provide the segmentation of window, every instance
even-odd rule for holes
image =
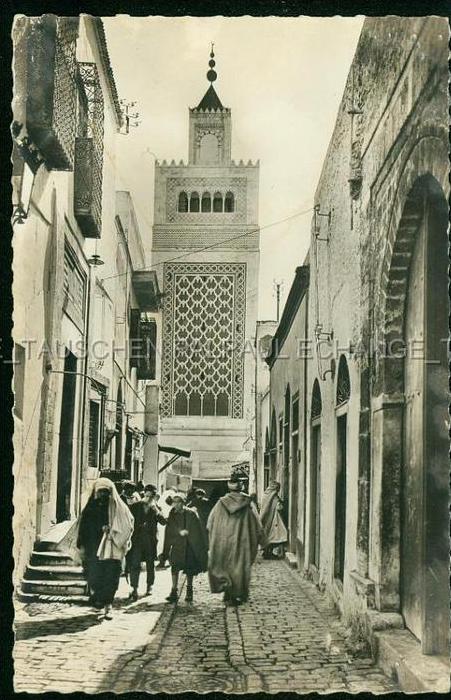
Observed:
[[[25,348],[18,344],[14,344],[14,374],[13,378],[14,400],[14,413],[16,417],[22,420],[23,416],[25,368]]]
[[[350,379],[348,367],[347,362],[344,356],[345,355],[341,355],[339,362],[337,380],[337,384],[336,405],[339,406],[345,403],[349,400],[350,396]]]
[[[190,212],[199,212],[199,195],[197,192],[193,192],[192,194],[191,192],[190,203]]]
[[[189,415],[194,416],[201,416],[201,398],[199,392],[194,392],[190,395],[189,402]]]
[[[234,212],[235,201],[234,200],[234,194],[230,191],[226,193],[225,198],[224,211],[228,213],[233,212]]]
[[[141,344],[141,359],[137,371],[137,379],[142,380],[154,380],[156,375],[156,361],[157,325],[155,319],[150,317],[145,313],[141,313],[139,332]]]
[[[130,368],[137,367],[137,379],[142,380],[151,380],[155,379],[157,328],[155,319],[149,316],[146,312],[142,312],[138,309],[130,309],[129,346],[129,356]]]
[[[178,211],[181,212],[188,212],[188,197],[186,193],[187,192],[180,192],[178,200]]]
[[[89,432],[88,455],[88,467],[93,468],[97,468],[99,465],[99,442],[100,420],[100,405],[97,401],[90,400],[89,405],[90,412],[89,415]]]
[[[217,136],[213,134],[209,133],[203,136],[200,143],[200,147],[199,162],[205,164],[211,164],[218,163],[219,159],[219,145]]]
[[[178,393],[175,398],[175,404],[174,411],[175,415],[188,415],[188,400],[186,394],[182,393]]]
[[[217,191],[214,195],[213,202],[213,212],[219,213],[218,212],[223,212],[223,197],[221,193]]]
[[[85,279],[78,266],[76,257],[71,248],[66,243],[64,254],[64,272],[63,287],[64,295],[63,308],[76,324],[82,329],[84,320],[85,283]]]
[[[321,394],[318,380],[315,379],[312,392],[311,407],[311,420],[315,420],[321,416],[322,409],[322,405]]]
[[[298,432],[299,428],[299,398],[297,397],[293,399],[292,408],[292,433],[294,433]]]
[[[204,212],[211,212],[211,197],[210,193],[207,192],[202,195],[201,207],[201,211]]]

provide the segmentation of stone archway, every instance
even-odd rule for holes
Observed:
[[[448,645],[448,443],[446,423],[447,411],[447,371],[446,344],[440,341],[447,336],[447,203],[441,185],[431,174],[425,174],[416,179],[406,197],[393,242],[385,292],[384,333],[385,351],[379,362],[378,370],[382,400],[378,422],[382,434],[381,471],[381,501],[380,608],[398,609],[403,615],[406,625],[421,642],[423,653],[442,653]]]

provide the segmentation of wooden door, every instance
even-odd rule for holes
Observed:
[[[347,451],[347,415],[345,414],[337,417],[337,462],[336,485],[335,508],[335,556],[334,573],[335,577],[343,582],[345,566],[346,526],[346,493]]]
[[[321,428],[318,424],[317,426],[312,427],[311,477],[310,498],[310,561],[315,567],[319,569],[320,563],[320,538],[321,516],[320,506],[321,498]]]
[[[411,263],[406,304],[405,327],[405,340],[408,351],[405,361],[405,410],[404,433],[404,452],[402,476],[402,507],[401,568],[401,589],[402,611],[406,626],[420,641],[422,636],[422,574],[423,511],[424,413],[424,362],[422,354],[424,339],[425,265],[425,231],[423,226],[418,235]]]
[[[68,352],[64,365],[63,385],[59,437],[57,484],[56,513],[56,519],[58,523],[71,519],[70,506],[72,487],[73,455],[74,425],[77,378],[77,359],[72,353]]]
[[[298,433],[292,436],[292,450],[291,473],[291,484],[290,482],[291,500],[290,527],[290,548],[292,552],[296,552],[298,524],[299,492],[298,494],[299,474],[298,450],[299,440]]]

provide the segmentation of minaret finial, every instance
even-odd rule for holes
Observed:
[[[215,43],[211,42],[211,46],[210,59],[209,63],[210,69],[207,73],[207,78],[212,84],[217,78],[217,74],[214,68],[216,64],[214,58],[214,44]]]

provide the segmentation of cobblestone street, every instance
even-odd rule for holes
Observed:
[[[164,598],[170,588],[169,571],[158,571],[154,594],[131,605],[126,603],[127,586],[122,581],[113,621],[103,621],[90,609],[59,604],[27,605],[27,620],[20,623],[15,650],[15,690],[30,692],[58,691],[113,692],[139,691],[176,693],[181,691],[214,692],[338,691],[383,693],[396,689],[369,658],[353,658],[346,649],[345,631],[331,606],[312,584],[303,581],[282,562],[259,560],[254,569],[250,603],[236,609],[223,607],[221,596],[210,595],[206,575],[195,581],[195,601],[192,605],[184,602],[184,593],[177,606],[164,604]]]

